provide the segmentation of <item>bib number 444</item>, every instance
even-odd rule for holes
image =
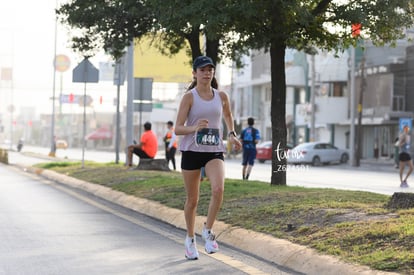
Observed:
[[[197,133],[197,143],[201,145],[205,145],[214,146],[219,144],[219,130],[214,128],[202,128],[204,129],[200,129]]]

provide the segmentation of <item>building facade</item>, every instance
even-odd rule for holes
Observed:
[[[320,52],[313,57],[294,50],[287,50],[285,63],[286,75],[286,108],[287,142],[296,145],[310,140],[310,130],[314,131],[314,140],[334,143],[338,147],[351,149],[351,112],[354,112],[354,128],[360,138],[360,158],[392,158],[395,140],[399,133],[399,119],[414,119],[414,46],[406,41],[398,41],[395,48],[386,47],[379,48],[367,43],[356,61],[356,72],[354,76],[350,75],[350,56],[347,51],[342,53]],[[232,97],[235,117],[243,128],[247,117],[252,116],[256,118],[256,125],[262,133],[263,140],[271,140],[271,124],[270,109],[278,107],[271,104],[270,54],[253,50],[250,56],[245,58],[246,67],[233,73]],[[355,80],[355,95],[351,97],[350,80],[352,76]],[[362,106],[361,119],[358,118],[358,104]],[[354,98],[355,109],[351,110],[351,98]]]

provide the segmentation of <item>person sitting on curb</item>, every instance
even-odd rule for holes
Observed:
[[[144,132],[141,136],[140,143],[138,144],[133,144],[128,146],[128,152],[127,150],[128,160],[128,167],[132,167],[133,162],[132,160],[133,154],[135,154],[141,159],[153,159],[155,156],[157,152],[158,148],[158,143],[157,138],[155,134],[151,129],[152,126],[150,122],[146,122],[144,125]]]

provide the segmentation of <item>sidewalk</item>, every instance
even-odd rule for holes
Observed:
[[[398,170],[399,169],[395,168],[395,164],[394,159],[384,158],[381,158],[377,159],[361,159],[360,162],[360,169],[364,169],[372,171],[380,171],[397,172]],[[351,168],[355,168],[350,163],[349,167]]]
[[[286,240],[274,238],[268,235],[247,230],[237,227],[231,227],[230,225],[217,221],[215,227],[219,242],[235,247],[269,261],[303,274],[316,274],[320,275],[327,274],[364,274],[368,275],[391,274],[396,274],[371,270],[367,267],[343,262],[336,258],[331,256],[322,255],[312,249],[292,243]],[[173,209],[167,207],[159,203],[128,195],[118,191],[113,190],[107,187],[83,181],[63,175],[53,171],[34,168],[30,165],[12,164],[28,172],[37,174],[40,176],[64,185],[83,190],[94,195],[127,208],[155,218],[173,225],[178,228],[185,229],[185,223],[184,216],[181,210]],[[196,228],[201,228],[206,218],[198,215],[196,221]],[[39,156],[46,160],[48,156]],[[374,166],[380,166],[376,162]]]

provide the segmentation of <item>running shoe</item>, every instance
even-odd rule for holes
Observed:
[[[197,249],[196,242],[194,238],[186,237],[185,242],[185,257],[189,260],[197,260],[199,256],[198,250]]]
[[[409,186],[407,182],[405,181],[403,181],[400,186],[402,188],[408,188]]]
[[[202,237],[205,242],[205,250],[208,254],[215,253],[219,251],[219,248],[217,243],[215,239],[215,235],[211,230],[207,229],[206,228],[205,223],[202,232]]]

